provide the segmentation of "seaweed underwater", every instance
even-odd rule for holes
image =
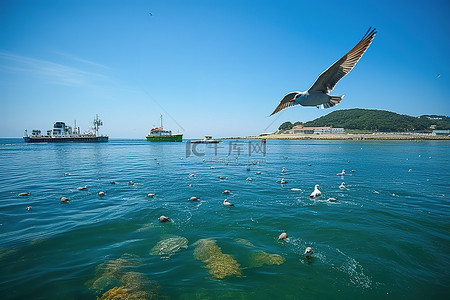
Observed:
[[[207,263],[205,267],[208,269],[213,278],[219,279],[223,279],[228,276],[233,276],[242,277],[242,271],[239,264],[232,256],[228,254],[224,254],[221,249],[214,240],[204,239],[200,239],[197,243],[194,253],[194,258],[200,261]]]

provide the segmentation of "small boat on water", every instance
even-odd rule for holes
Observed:
[[[218,143],[221,141],[219,140],[212,139],[212,136],[205,136],[205,138],[201,140],[195,140],[190,142],[193,143]]]
[[[154,141],[162,142],[166,142],[164,141],[171,142],[181,142],[183,134],[172,134],[172,131],[168,130],[164,130],[163,127],[162,114],[161,117],[161,126],[152,128],[148,134],[146,136],[147,141],[148,141],[156,142]]]
[[[98,118],[98,114],[93,122],[93,126],[86,132],[82,134],[79,127],[76,126],[76,120],[74,127],[69,126],[64,122],[56,122],[53,127],[53,129],[48,130],[46,135],[42,135],[40,130],[33,129],[31,136],[28,135],[27,130],[25,130],[24,141],[28,143],[44,143],[53,142],[57,143],[72,142],[108,142],[108,136],[100,135],[98,133],[99,127],[103,125],[102,121]]]

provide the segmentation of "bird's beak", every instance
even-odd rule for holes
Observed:
[[[290,102],[294,102],[295,101],[295,97],[294,99],[290,100]]]

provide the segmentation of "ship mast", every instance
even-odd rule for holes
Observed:
[[[163,128],[163,119],[162,114],[160,114],[161,124],[161,128]]]
[[[98,133],[99,127],[103,125],[102,121],[98,118],[98,115],[96,115],[96,118],[95,118],[93,123],[94,127],[95,134],[98,135]]]

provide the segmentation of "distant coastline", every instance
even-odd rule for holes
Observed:
[[[321,140],[450,140],[450,136],[438,136],[415,134],[400,134],[380,133],[375,134],[273,134],[254,136],[241,137],[229,138],[232,139],[272,139],[295,140],[306,140],[310,139]]]

